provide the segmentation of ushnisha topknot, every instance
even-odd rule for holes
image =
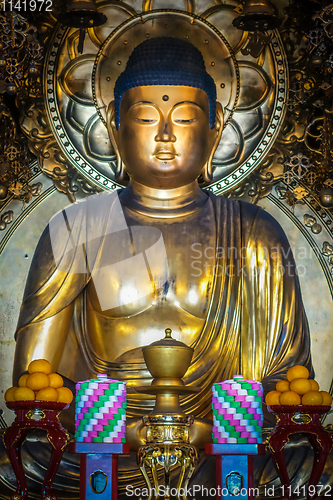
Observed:
[[[201,52],[193,45],[187,41],[172,37],[157,37],[146,40],[140,44],[134,49],[129,58],[124,72],[120,74],[116,82],[114,90],[116,127],[119,129],[120,111],[120,104],[123,94],[129,89],[140,86],[165,85],[188,86],[201,89],[207,94],[209,102],[210,118],[210,127],[214,129],[216,106],[216,87],[213,78],[207,73]]]

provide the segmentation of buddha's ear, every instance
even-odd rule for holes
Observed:
[[[216,139],[216,145],[214,151],[214,153],[220,141],[223,129],[224,124],[224,120],[223,109],[221,103],[217,101],[216,106],[215,127],[214,127],[217,132],[218,135]]]
[[[121,158],[118,145],[118,140],[119,132],[117,129],[115,115],[115,106],[114,101],[111,101],[108,106],[107,111],[107,127],[110,139],[115,153],[117,158],[117,168],[115,174],[116,180],[121,182],[125,178],[126,174],[125,170],[124,165]]]
[[[212,178],[212,160],[215,152],[220,142],[223,129],[224,121],[223,110],[222,106],[220,102],[216,102],[216,107],[215,124],[213,129],[211,129],[212,144],[209,158],[204,167],[202,171],[202,176],[205,183],[211,182]]]
[[[115,102],[111,101],[108,106],[107,109],[106,119],[107,127],[110,139],[114,150],[118,149],[117,141],[118,137],[118,131],[116,127],[115,116]]]

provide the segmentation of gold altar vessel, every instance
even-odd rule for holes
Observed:
[[[153,411],[143,417],[143,421],[147,428],[147,444],[138,450],[138,464],[147,484],[149,493],[149,500],[153,497],[152,491],[158,492],[160,484],[158,477],[158,466],[163,467],[164,471],[164,477],[165,499],[170,498],[170,467],[177,465],[181,466],[177,486],[177,498],[186,498],[186,494],[182,494],[186,489],[198,463],[198,453],[196,448],[190,444],[189,429],[194,420],[192,415],[186,415],[182,410],[179,403],[179,395],[199,392],[200,388],[186,386],[182,379],[190,364],[194,350],[171,337],[172,329],[166,328],[164,338],[143,348],[143,355],[149,371],[153,377],[152,385],[136,387],[137,392],[156,395],[156,402]],[[147,469],[151,470],[152,482],[149,476]]]

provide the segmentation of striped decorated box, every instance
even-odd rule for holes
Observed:
[[[234,375],[233,379],[214,384],[212,389],[213,395],[212,399],[213,417],[213,442],[218,443],[251,444],[262,443],[262,431],[263,421],[262,400],[263,392],[262,383],[244,379],[242,375]]]
[[[75,415],[75,441],[89,443],[125,443],[126,419],[126,384],[120,381],[107,378],[105,374],[97,375],[97,379],[93,379],[79,382],[76,384]]]

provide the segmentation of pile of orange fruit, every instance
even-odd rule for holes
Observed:
[[[30,373],[23,374],[18,381],[18,387],[10,387],[5,393],[4,397],[7,402],[20,401],[49,401],[70,404],[73,398],[73,392],[68,388],[63,386],[63,379],[58,373],[51,373],[51,365],[46,359],[36,359],[29,364],[28,371]]]
[[[280,380],[276,385],[276,390],[268,393],[265,399],[266,404],[270,406],[277,405],[320,405],[331,406],[332,402],[332,397],[328,392],[319,390],[319,384],[314,380],[309,378],[309,372],[306,367],[299,365],[295,365],[288,370],[287,375],[287,380]]]

